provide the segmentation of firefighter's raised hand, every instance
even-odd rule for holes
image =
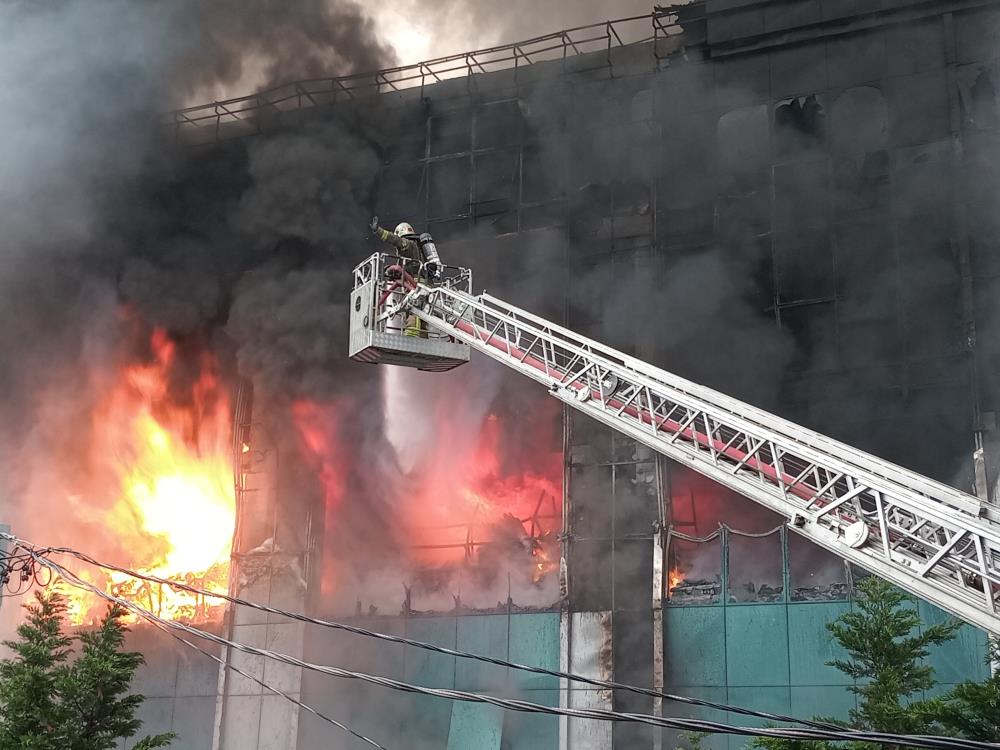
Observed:
[[[379,220],[377,216],[373,216],[369,223],[369,227],[373,234],[377,234],[379,227]]]

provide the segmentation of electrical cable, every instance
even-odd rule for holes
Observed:
[[[29,548],[28,552],[37,563],[48,567],[71,585],[84,589],[107,601],[121,605],[144,619],[248,654],[260,656],[329,676],[357,680],[399,691],[468,702],[483,703],[514,711],[567,716],[575,718],[622,722],[633,722],[686,731],[804,740],[860,741],[892,746],[902,745],[939,750],[996,750],[997,746],[990,743],[948,737],[920,736],[852,730],[831,731],[812,728],[755,728],[735,726],[711,721],[656,716],[595,709],[556,708],[516,699],[502,698],[459,690],[429,688],[388,678],[331,666],[314,664],[292,656],[242,644],[182,623],[169,621],[127,600],[111,595]]]
[[[152,620],[151,624],[186,646],[208,657],[227,669],[256,683],[266,690],[287,700],[306,711],[379,750],[389,750],[381,744],[357,732],[340,722],[326,715],[307,704],[237,667],[185,638],[172,632],[167,626]]]
[[[47,587],[51,583],[52,573],[49,569],[49,579],[43,584],[39,578],[39,568],[35,566],[34,561],[28,552],[18,554],[23,545],[17,545],[12,553],[0,554],[0,588],[5,589],[4,595],[14,597],[26,594],[31,588],[32,581],[41,588]],[[12,577],[16,583],[12,584]]]
[[[180,582],[140,573],[118,566],[98,561],[86,554],[70,548],[58,547],[44,550],[70,556],[97,567],[121,573],[153,583],[164,585],[198,595],[217,598],[239,606],[244,606],[297,621],[343,631],[388,642],[409,646],[445,655],[472,660],[521,671],[564,679],[605,689],[620,690],[682,704],[714,709],[771,721],[793,723],[837,732],[843,728],[834,724],[750,709],[712,701],[671,694],[653,689],[589,677],[559,670],[520,664],[493,657],[456,650],[401,636],[387,634],[336,621],[326,620],[253,602],[229,595],[206,590]],[[29,543],[18,539],[18,543],[24,545]],[[5,534],[0,533],[0,537],[9,537]]]
[[[200,647],[194,643],[172,632],[166,623],[145,617],[153,625],[181,643],[208,657],[222,666],[256,683],[270,692],[284,698],[310,713],[379,750],[389,750],[382,745],[284,692]],[[14,554],[0,559],[0,579],[7,577],[11,571],[18,572],[21,583],[29,582],[19,593],[28,591],[32,579],[41,588],[47,588],[52,582],[57,572],[57,566],[45,564],[44,559],[39,555],[50,552],[48,548],[43,548],[41,553],[35,551],[34,545],[28,546],[19,542],[18,547],[27,551],[21,555]],[[83,581],[73,574],[72,579],[60,573],[62,578],[77,588],[86,588],[79,585]],[[50,574],[43,586],[38,574],[42,568]],[[117,601],[118,597],[109,597]],[[134,611],[141,616],[142,612]]]

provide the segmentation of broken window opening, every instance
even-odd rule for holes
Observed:
[[[703,539],[689,538],[673,535],[669,541],[668,557],[667,598],[671,605],[682,606],[718,604],[721,600],[722,584],[722,558],[721,535],[717,532]]]
[[[780,102],[775,110],[775,138],[776,154],[783,156],[822,147],[825,136],[825,110],[816,95],[809,95],[805,97],[798,97]]]
[[[763,534],[749,534],[732,529],[728,529],[728,603],[775,602],[782,601],[784,595],[782,542],[780,527]]]
[[[846,601],[849,597],[848,579],[846,563],[841,558],[795,533],[788,535],[790,590],[790,601]]]

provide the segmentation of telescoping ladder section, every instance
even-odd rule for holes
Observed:
[[[485,294],[474,296],[450,287],[422,287],[413,294],[413,312],[431,327],[548,386],[551,396],[788,518],[794,530],[837,555],[879,575],[968,622],[1000,636],[1000,523],[977,498],[669,373],[572,332]]]

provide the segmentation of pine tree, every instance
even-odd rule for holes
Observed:
[[[66,609],[65,599],[59,593],[36,593],[36,602],[26,607],[28,615],[25,623],[18,628],[19,640],[5,643],[14,653],[14,658],[0,662],[0,748],[14,750],[113,750],[119,740],[134,737],[142,726],[134,716],[144,697],[128,692],[137,668],[144,662],[140,653],[122,651],[127,628],[122,618],[126,611],[113,605],[96,629],[68,637],[62,633]],[[167,746],[175,735],[170,733],[146,737],[134,746],[134,750],[149,750]],[[76,660],[69,661],[74,641],[80,646]]]
[[[26,606],[27,618],[16,630],[20,640],[3,643],[15,653],[15,658],[0,662],[0,747],[22,750],[62,750],[56,735],[65,723],[65,714],[56,693],[56,682],[60,668],[68,658],[72,641],[62,633],[62,623],[66,608],[65,599],[58,594],[46,595],[36,591],[34,603]]]
[[[858,709],[851,712],[851,722],[856,728],[899,733],[926,733],[934,722],[934,705],[912,698],[934,686],[933,667],[920,663],[929,653],[929,647],[947,642],[953,638],[961,623],[954,621],[920,628],[921,620],[917,610],[902,606],[914,599],[883,579],[872,576],[857,584],[863,595],[854,609],[826,626],[839,644],[848,651],[851,660],[835,660],[829,664],[860,682],[849,688],[859,696]]]
[[[873,576],[861,580],[856,587],[862,595],[854,608],[826,626],[834,639],[847,651],[850,658],[827,663],[855,679],[856,683],[849,689],[858,695],[858,709],[850,711],[850,721],[843,725],[852,729],[913,734],[931,733],[940,714],[940,702],[916,699],[920,694],[934,686],[933,668],[920,662],[929,654],[929,647],[950,641],[961,624],[955,621],[921,628],[921,620],[917,610],[904,606],[914,599],[882,579]],[[833,746],[829,743],[760,738],[753,745],[770,750],[827,750]],[[854,750],[878,750],[878,746],[865,743],[849,743]]]
[[[940,700],[940,722],[947,731],[975,740],[1000,744],[1000,670],[996,670],[982,683],[967,681],[957,686]],[[1000,662],[1000,647],[995,640],[990,643],[989,659],[993,662]]]

